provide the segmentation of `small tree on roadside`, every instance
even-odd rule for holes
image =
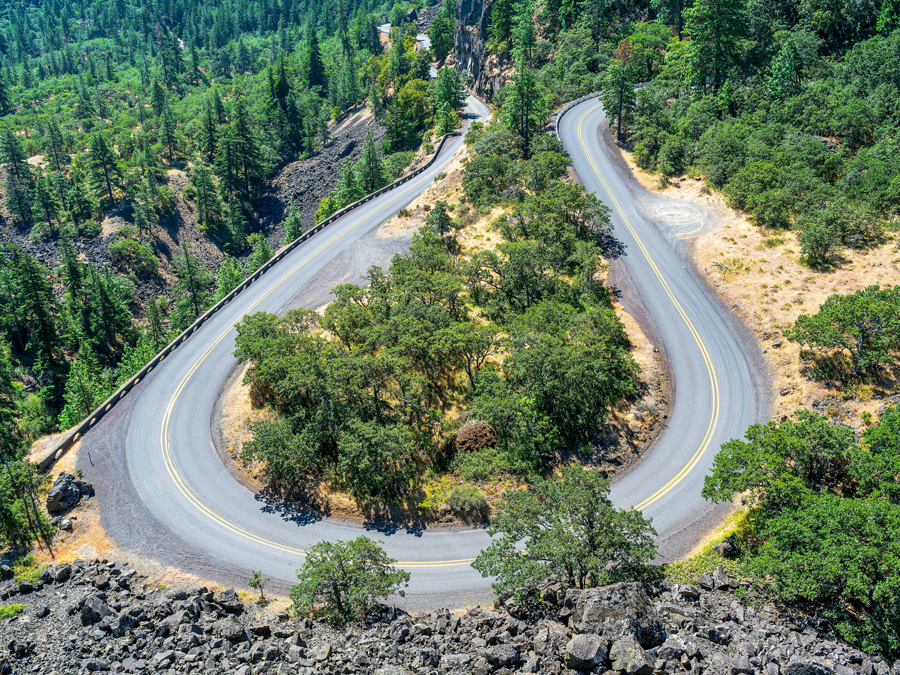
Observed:
[[[253,571],[251,577],[248,582],[248,586],[258,591],[260,595],[260,600],[265,602],[264,588],[271,579],[262,577],[261,571]]]
[[[290,592],[293,610],[298,614],[309,614],[319,610],[330,622],[337,623],[361,619],[379,598],[384,598],[394,593],[405,596],[404,588],[410,579],[410,573],[392,566],[397,561],[389,558],[379,544],[364,535],[348,542],[320,542],[312,546],[301,569],[297,571],[299,582]]]
[[[500,595],[519,599],[534,595],[555,582],[570,588],[586,588],[642,578],[648,572],[647,564],[657,553],[651,521],[637,511],[616,509],[609,499],[609,481],[597,472],[574,466],[563,467],[561,478],[535,481],[528,491],[505,491],[488,533],[492,536],[501,535],[479,555],[472,566],[485,577],[494,576],[493,588]]]

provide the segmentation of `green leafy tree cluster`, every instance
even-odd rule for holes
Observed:
[[[791,420],[751,426],[743,440],[733,440],[723,445],[704,484],[703,496],[716,502],[729,501],[738,493],[754,511],[742,543],[751,573],[783,600],[816,603],[842,638],[867,649],[876,649],[891,657],[900,653],[896,612],[900,596],[897,590],[900,571],[896,551],[900,509],[897,486],[900,479],[896,440],[900,415],[895,406],[887,407],[877,425],[866,430],[859,442],[849,428],[833,424],[817,413],[799,410]]]
[[[535,480],[527,490],[506,491],[487,531],[495,538],[489,547],[480,553],[472,566],[486,577],[494,577],[493,588],[500,596],[522,599],[538,596],[541,591],[555,584],[568,588],[596,587],[620,581],[641,580],[649,575],[648,563],[656,556],[655,531],[639,511],[616,509],[609,500],[609,481],[595,471],[572,465],[563,467],[560,478]]]
[[[314,545],[307,554],[302,567],[297,571],[298,583],[292,589],[290,594],[293,612],[302,615],[317,614],[336,624],[362,619],[375,605],[379,599],[395,594],[403,597],[410,578],[410,573],[394,567],[395,560],[387,556],[380,545],[367,537],[362,536],[350,541],[321,542]]]

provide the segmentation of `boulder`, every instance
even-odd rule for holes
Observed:
[[[699,599],[701,593],[700,589],[692,585],[686,584],[679,587],[679,592],[681,596],[688,599],[695,600]]]
[[[834,672],[833,664],[819,660],[804,658],[791,661],[783,670],[783,675],[832,675]]]
[[[85,601],[81,609],[81,618],[82,624],[86,626],[98,623],[104,618],[113,614],[112,610],[108,606],[105,601],[105,595],[98,594],[88,597]]]
[[[702,589],[707,590],[712,590],[715,588],[712,574],[708,573],[705,573],[700,576],[698,580],[698,584]]]
[[[233,613],[240,612],[243,608],[243,604],[234,589],[229,589],[219,593],[217,600],[218,604],[227,612]]]
[[[484,655],[489,664],[495,668],[504,667],[512,667],[519,663],[520,659],[518,648],[511,644],[499,644],[486,650]]]
[[[634,636],[642,647],[651,648],[662,644],[665,638],[663,626],[642,584],[638,583],[619,583],[595,589],[577,590],[569,590],[566,597],[566,604],[575,608],[570,623],[577,632],[603,636],[610,641],[614,641],[625,636]]]
[[[712,546],[712,550],[721,556],[726,558],[735,556],[738,551],[736,547],[731,539],[727,539]]]
[[[651,675],[654,669],[651,659],[634,636],[629,635],[618,640],[611,646],[609,657],[612,662],[612,669],[616,671],[626,673],[626,675]]]
[[[590,671],[606,662],[608,642],[596,635],[590,634],[582,634],[572,638],[565,647],[565,660],[567,667],[580,671]]]
[[[712,575],[713,584],[716,589],[725,590],[729,588],[730,584],[727,574],[724,571],[721,565],[717,566]]]
[[[46,503],[48,512],[64,511],[71,508],[78,504],[82,496],[94,496],[94,490],[91,485],[83,481],[77,480],[73,475],[61,472],[48,492]]]

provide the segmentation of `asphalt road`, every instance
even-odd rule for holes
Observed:
[[[664,237],[642,212],[635,192],[643,189],[625,178],[600,133],[605,117],[599,102],[592,98],[570,109],[559,122],[558,133],[584,186],[612,209],[613,236],[625,251],[614,263],[620,284],[628,288],[622,303],[633,314],[649,317],[669,365],[673,394],[667,428],[638,466],[614,483],[611,496],[618,507],[636,507],[652,518],[659,536],[661,553],[668,559],[687,551],[720,509],[709,504],[700,497],[703,481],[722,442],[741,437],[749,425],[767,419],[768,393],[758,345],[722,304],[683,256],[683,247]]]
[[[294,579],[305,549],[317,541],[354,538],[364,529],[412,574],[406,604],[418,608],[459,604],[487,597],[488,585],[468,564],[490,540],[482,530],[432,531],[354,525],[322,519],[288,506],[266,501],[237,481],[222,463],[213,442],[211,424],[216,400],[234,366],[234,326],[245,314],[303,305],[303,290],[324,267],[420,194],[446,166],[463,141],[458,137],[446,146],[434,166],[412,181],[364,205],[304,243],[221,310],[170,355],[84,438],[78,464],[97,489],[106,528],[120,544],[206,577],[248,579],[250,570],[259,570],[283,588]],[[615,501],[622,506],[645,504],[661,535],[661,542],[674,551],[692,543],[711,508],[698,497],[701,480],[720,442],[742,434],[746,426],[764,416],[752,368],[730,320],[649,222],[632,206],[628,191],[608,161],[596,131],[603,116],[591,101],[565,115],[560,133],[584,183],[613,208],[617,236],[626,248],[620,261],[663,337],[677,389],[669,425],[645,460],[614,486]],[[489,113],[481,103],[469,98],[470,110],[483,117]]]

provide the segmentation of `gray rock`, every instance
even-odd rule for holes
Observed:
[[[78,480],[73,475],[61,472],[48,492],[46,503],[48,512],[53,512],[67,510],[78,504],[82,496],[94,496],[94,490],[92,486],[85,482]]]
[[[653,664],[647,654],[634,636],[626,636],[615,642],[610,649],[609,657],[612,662],[612,669],[630,675],[651,675],[653,671]]]
[[[712,574],[708,573],[705,573],[700,576],[698,580],[698,585],[703,589],[708,590],[712,590],[715,588]]]
[[[14,574],[13,570],[9,566],[4,564],[5,565],[0,565],[0,580],[8,580],[13,578]]]
[[[748,675],[753,671],[748,657],[744,654],[738,654],[733,657],[731,663],[731,675]]]
[[[682,597],[694,600],[699,599],[701,593],[700,589],[692,585],[686,584],[679,587],[679,592]]]
[[[643,586],[638,583],[620,583],[596,589],[567,591],[566,605],[574,605],[573,628],[579,632],[600,635],[611,641],[617,640],[624,636],[635,636],[642,647],[649,648],[661,645],[665,638],[663,627]]]
[[[64,583],[70,579],[72,570],[71,565],[67,564],[62,564],[53,568],[52,569],[51,576],[56,583]]]
[[[582,634],[572,638],[565,647],[565,661],[568,668],[581,671],[589,671],[604,663],[607,658],[608,642],[596,635],[590,634]]]
[[[35,608],[35,616],[39,618],[43,618],[49,615],[50,611],[48,607],[44,605],[40,605]]]
[[[59,529],[67,531],[73,529],[73,524],[71,520],[67,518],[60,518],[58,525]]]
[[[783,671],[784,675],[832,675],[834,671],[834,667],[830,662],[826,662],[813,659],[802,658],[791,661]]]
[[[98,623],[104,618],[114,614],[105,601],[107,599],[102,594],[98,594],[88,597],[85,601],[81,611],[81,618],[82,624],[86,626]]]
[[[713,584],[716,589],[723,590],[729,588],[730,584],[729,580],[721,565],[717,566],[712,575]]]
[[[244,606],[234,589],[229,589],[219,593],[217,600],[218,604],[221,605],[226,612],[234,613],[242,611]]]
[[[510,667],[519,663],[520,659],[518,647],[511,644],[500,644],[487,649],[484,655],[489,664],[496,668],[499,667]]]
[[[723,557],[731,557],[737,554],[737,548],[729,539],[712,546],[712,550]]]
[[[389,665],[375,670],[375,675],[416,675],[413,671],[401,666],[395,665]]]
[[[102,659],[88,659],[84,664],[85,669],[91,672],[108,671],[110,670],[110,666],[108,662]]]

